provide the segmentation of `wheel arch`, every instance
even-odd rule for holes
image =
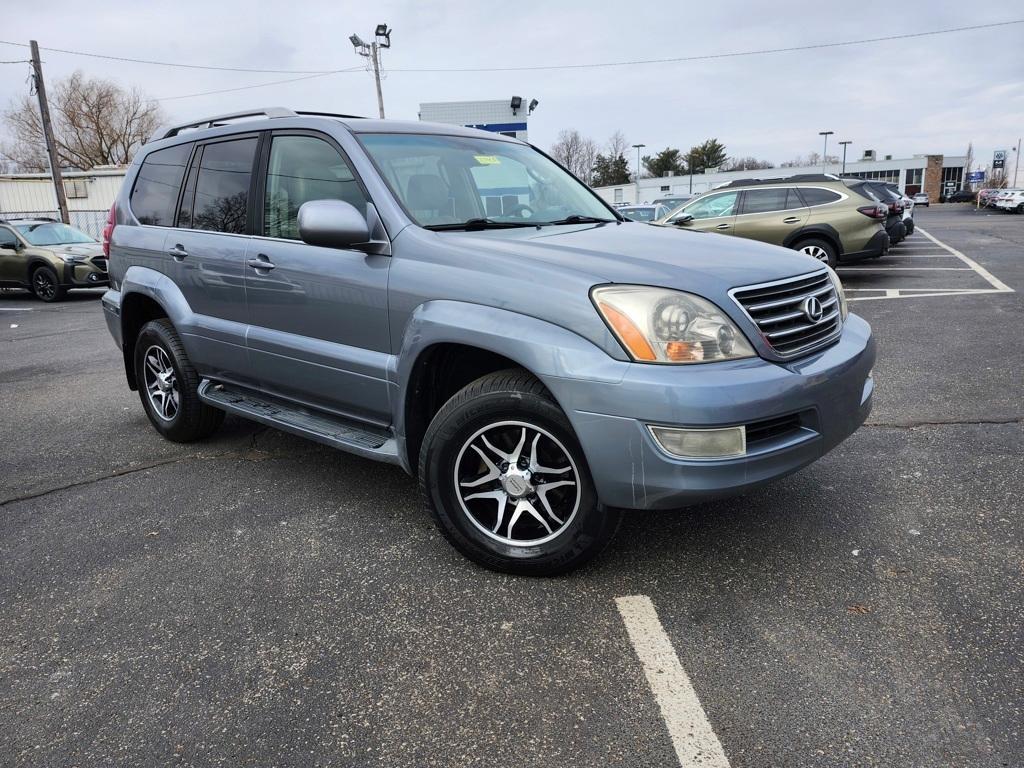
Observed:
[[[121,284],[120,307],[120,317],[122,350],[126,376],[131,389],[138,389],[134,368],[135,341],[141,328],[149,321],[160,318],[168,318],[179,329],[181,322],[188,314],[188,307],[183,295],[170,279],[161,273],[145,267],[133,266],[128,269]]]
[[[801,242],[812,239],[822,239],[832,245],[838,257],[842,256],[844,252],[840,235],[836,229],[828,224],[814,224],[802,228],[790,234],[782,243],[786,247],[796,249]]]
[[[405,331],[392,380],[397,390],[393,403],[395,430],[402,464],[410,474],[416,475],[420,448],[429,423],[441,406],[462,387],[483,375],[507,368],[521,368],[542,382],[563,412],[569,413],[551,383],[560,379],[585,378],[619,383],[627,367],[588,340],[569,330],[545,321],[506,310],[454,301],[436,301],[421,305],[414,313]]]

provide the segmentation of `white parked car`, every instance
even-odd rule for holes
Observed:
[[[1024,190],[1018,189],[1009,189],[1002,192],[997,198],[995,204],[995,208],[1009,212],[1024,213]]]
[[[928,194],[924,192],[917,192],[912,198],[914,204],[919,205],[925,207],[929,207],[930,202]]]

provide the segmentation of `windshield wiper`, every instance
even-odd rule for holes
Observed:
[[[573,214],[563,219],[554,221],[546,222],[553,225],[573,224],[594,223],[611,223],[617,221],[616,219],[610,219],[578,214]]]
[[[425,229],[436,231],[448,231],[459,230],[472,231],[488,229],[497,229],[541,226],[541,222],[517,221],[498,221],[486,218],[472,218],[460,223],[453,223],[425,225]]]

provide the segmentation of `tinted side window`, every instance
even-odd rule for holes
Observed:
[[[18,240],[14,233],[5,227],[0,227],[0,248],[11,249],[15,249],[18,244]]]
[[[837,193],[827,189],[800,187],[799,192],[804,201],[805,205],[810,206],[821,205],[834,202],[840,200],[841,196]]]
[[[361,213],[365,212],[367,200],[346,160],[327,142],[311,136],[275,136],[271,145],[265,196],[263,234],[272,237],[299,239],[297,220],[299,207],[307,201],[326,199],[342,200],[355,206]]]
[[[258,140],[254,137],[205,145],[197,179],[192,228],[235,234],[245,233],[248,196],[252,167]]]
[[[193,144],[183,144],[154,152],[148,155],[143,162],[130,197],[131,210],[142,224],[172,226],[179,190]]]
[[[743,213],[747,214],[768,212],[785,210],[787,206],[787,188],[769,188],[763,189],[747,190],[744,194]]]
[[[177,227],[191,228],[192,224],[196,185],[199,167],[203,149],[201,146],[194,156],[186,179],[184,189],[179,208],[177,222]]]

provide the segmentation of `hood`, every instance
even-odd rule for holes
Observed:
[[[823,266],[819,261],[789,249],[740,238],[635,222],[617,224],[561,226],[468,232],[437,233],[464,248],[506,255],[511,260],[534,260],[590,276],[595,283],[606,282],[642,284],[686,290],[709,297],[720,296],[731,288],[786,278],[820,270]]]
[[[103,251],[101,243],[85,243],[44,246],[47,249],[57,254],[63,254],[83,257],[88,258],[102,255]]]

